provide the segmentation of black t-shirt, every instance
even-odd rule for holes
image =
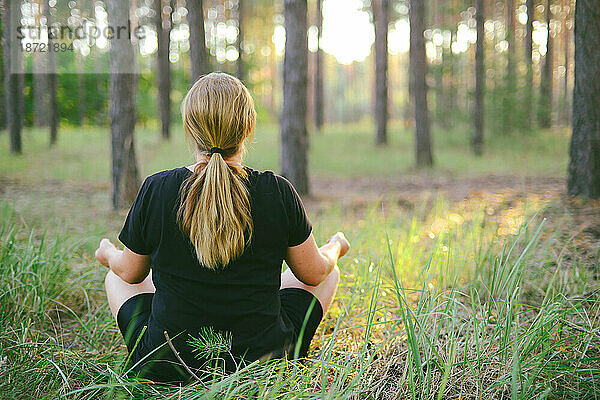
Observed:
[[[163,330],[180,339],[176,341],[184,356],[188,334],[197,336],[203,326],[232,334],[232,354],[252,361],[267,356],[280,356],[292,339],[292,326],[280,309],[279,293],[281,268],[288,247],[299,245],[309,237],[312,227],[300,198],[288,180],[269,171],[261,172],[246,167],[253,225],[252,239],[240,258],[217,270],[211,270],[199,264],[191,241],[181,230],[177,221],[177,211],[180,204],[180,189],[185,180],[194,173],[184,167],[153,174],[145,180],[130,210],[118,239],[134,253],[151,256],[152,278],[157,291],[153,297],[152,312],[148,325],[147,346],[155,348],[164,342]],[[185,361],[194,362],[192,357],[184,357]]]

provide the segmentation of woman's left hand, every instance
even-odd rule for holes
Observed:
[[[105,238],[101,240],[98,248],[95,252],[95,257],[103,266],[109,267],[109,259],[111,254],[119,250],[114,245],[109,239]]]

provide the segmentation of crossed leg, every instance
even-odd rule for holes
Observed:
[[[152,270],[144,281],[138,284],[130,284],[124,281],[110,270],[105,278],[105,286],[109,304],[113,317],[116,319],[120,307],[129,299],[141,293],[154,293],[156,290],[152,281]],[[280,289],[287,288],[300,288],[308,291],[317,297],[323,309],[323,315],[327,312],[332,302],[336,292],[340,277],[339,269],[336,265],[332,271],[320,285],[316,286],[307,285],[298,280],[289,268],[284,271],[281,276],[281,284]]]
[[[136,284],[129,284],[111,271],[109,271],[105,278],[105,286],[109,305],[113,316],[116,321],[118,312],[122,305],[129,299],[141,293],[154,293],[156,290],[152,281],[152,270],[142,283]]]

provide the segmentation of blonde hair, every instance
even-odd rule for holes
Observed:
[[[226,163],[225,159],[245,149],[245,139],[253,134],[256,118],[256,113],[253,100],[247,88],[236,78],[224,73],[211,73],[197,80],[187,94],[182,103],[182,116],[187,141],[197,155],[206,154],[209,158],[208,163],[197,165],[193,175],[188,178],[182,187],[181,203],[178,212],[178,218],[183,232],[189,237],[195,248],[198,261],[207,268],[216,269],[241,256],[252,234],[252,221],[248,189],[245,183],[247,175],[242,166],[233,166]],[[219,148],[222,153],[210,154],[213,147]]]

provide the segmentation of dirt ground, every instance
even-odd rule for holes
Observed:
[[[342,198],[360,200],[373,200],[383,196],[392,196],[400,198],[410,198],[419,197],[425,194],[440,194],[450,201],[459,201],[467,198],[483,196],[487,193],[523,193],[536,194],[542,196],[560,196],[566,194],[566,178],[546,176],[538,177],[526,177],[491,175],[477,177],[463,178],[428,176],[399,176],[395,178],[379,178],[375,177],[363,178],[312,178],[311,187],[314,199],[318,200]]]

